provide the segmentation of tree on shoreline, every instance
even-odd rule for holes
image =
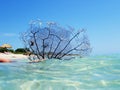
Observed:
[[[35,20],[30,23],[30,27],[28,31],[22,34],[22,36],[21,36],[25,46],[25,48],[29,48],[30,51],[34,57],[31,57],[33,58],[29,60],[36,60],[36,59],[40,61],[43,59],[47,58],[50,59],[54,58],[59,59],[63,59],[63,57],[70,55],[76,54],[81,56],[87,55],[89,54],[91,50],[89,41],[84,29],[77,31],[73,28],[70,27],[66,28],[60,26],[56,23],[52,22],[49,22],[45,24],[43,23],[39,20]]]

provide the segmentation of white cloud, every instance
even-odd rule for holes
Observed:
[[[11,37],[18,36],[16,33],[4,33],[3,36]]]

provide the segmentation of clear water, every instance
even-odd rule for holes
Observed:
[[[120,54],[116,54],[114,55],[107,55],[95,56],[84,58],[80,59],[82,58],[75,57],[77,58],[72,60],[66,61],[53,60],[49,60],[39,63],[28,63],[24,61],[20,61],[13,63],[0,63],[0,90],[120,90]]]

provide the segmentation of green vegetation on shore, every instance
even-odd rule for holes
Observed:
[[[27,53],[25,48],[18,48],[14,50],[14,49],[1,48],[0,47],[0,51],[1,53],[10,52],[16,54],[26,54]]]

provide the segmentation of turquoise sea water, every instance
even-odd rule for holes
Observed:
[[[83,58],[75,57],[77,58],[68,61],[50,60],[45,61],[40,63],[27,63],[26,60],[22,61],[22,60],[17,61],[19,62],[9,63],[0,63],[0,90],[120,90],[120,54],[115,54],[113,55],[104,55],[94,56]]]

